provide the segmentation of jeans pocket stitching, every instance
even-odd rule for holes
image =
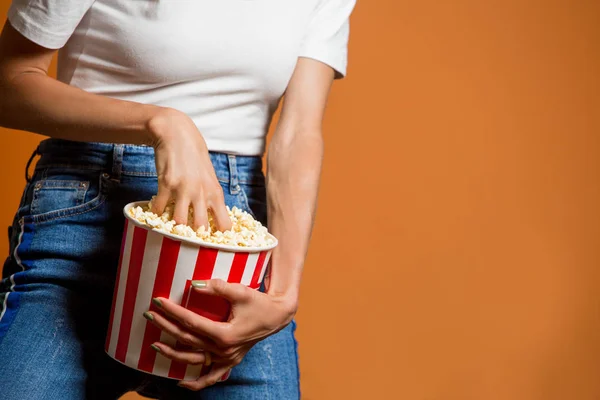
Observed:
[[[39,214],[33,214],[25,217],[29,222],[36,224],[81,215],[94,210],[102,205],[105,201],[107,197],[105,185],[104,181],[105,177],[100,175],[99,182],[98,195],[89,201],[75,206],[46,212]]]
[[[88,202],[77,206],[63,209],[35,215],[31,215],[26,217],[31,223],[36,224],[77,216],[87,213],[103,205],[106,200],[106,195],[102,193]]]
[[[62,210],[66,210],[73,207],[77,207],[85,204],[85,197],[89,188],[89,181],[79,180],[51,180],[45,179],[35,183],[34,185],[32,201],[31,200],[30,208],[32,215],[39,214],[39,215]],[[58,210],[53,210],[43,213],[37,213],[39,199],[42,191],[45,190],[58,190],[65,189],[72,189],[76,191],[76,205]]]
[[[240,189],[237,195],[241,198],[242,203],[246,211],[256,220],[256,216],[253,211],[249,205],[248,197],[247,196],[246,192],[243,187],[240,186]]]

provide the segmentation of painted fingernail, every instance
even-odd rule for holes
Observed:
[[[220,377],[219,382],[222,382],[228,379],[231,373],[231,369],[230,368],[227,372]]]
[[[154,320],[154,316],[150,313],[147,311],[143,313],[144,318],[145,318],[150,321],[153,321]]]
[[[194,288],[200,288],[198,289],[206,288],[207,286],[207,281],[203,280],[194,280],[196,281],[192,281],[192,283],[191,283]]]
[[[163,306],[161,301],[157,298],[152,298],[152,301],[154,305],[160,308],[162,308],[162,306]]]
[[[151,347],[154,350],[159,353],[161,353],[161,349],[157,346],[155,344],[151,344],[150,348]]]

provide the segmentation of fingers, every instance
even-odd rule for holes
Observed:
[[[158,192],[152,203],[152,212],[160,216],[164,211],[170,199],[170,192],[162,183],[159,187]]]
[[[201,390],[202,389],[213,385],[220,381],[222,377],[228,373],[231,367],[231,366],[226,364],[222,365],[215,364],[211,370],[208,374],[202,376],[194,381],[181,381],[178,385],[185,388],[195,391]]]
[[[222,190],[219,184],[217,188],[212,195],[209,200],[209,205],[214,217],[216,227],[220,231],[224,231],[232,229],[232,222],[226,207]]]
[[[199,292],[206,294],[219,296],[228,300],[232,303],[237,303],[246,301],[254,292],[254,290],[249,288],[244,285],[236,283],[229,283],[219,279],[211,279],[213,280],[199,281],[192,281],[192,287]]]
[[[209,228],[208,221],[207,209],[206,204],[204,198],[200,197],[193,203],[194,215],[193,225],[193,229],[196,230],[202,226],[204,226],[206,230]]]
[[[202,351],[195,351],[176,349],[170,346],[160,342],[156,342],[152,345],[154,349],[158,348],[158,351],[167,358],[187,364],[196,365],[204,364],[208,366],[210,358],[210,354]]]
[[[189,333],[192,332],[203,336],[207,336],[219,344],[226,344],[229,342],[230,330],[230,325],[227,323],[214,321],[195,313],[168,300],[163,298],[159,298],[160,306],[154,301],[155,304],[170,318],[178,322],[183,329],[184,337],[193,336],[197,336]],[[213,349],[215,352],[220,353],[218,349]],[[184,341],[183,344],[189,344]]]
[[[191,227],[195,230],[202,226],[209,230],[208,214],[207,210],[209,202],[215,223],[216,228],[221,231],[225,231],[232,228],[232,222],[224,202],[223,195],[221,187],[217,184],[217,188],[214,193],[206,197],[201,193],[192,199],[187,193],[175,193],[175,204],[173,218],[177,224],[188,224],[189,206],[193,205],[194,215]],[[152,204],[152,212],[159,215],[163,213],[171,197],[171,192],[161,185],[157,195]]]
[[[144,317],[152,322],[156,326],[177,340],[177,342],[190,347],[209,351],[215,353],[221,353],[221,350],[213,343],[208,340],[203,339],[195,335],[179,326],[158,313],[154,312],[144,312]]]
[[[174,211],[173,218],[177,224],[186,224],[187,226],[188,220],[188,216],[190,203],[191,203],[189,198],[186,194],[181,194],[176,198],[175,203],[175,207]]]

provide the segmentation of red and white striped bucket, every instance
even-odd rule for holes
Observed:
[[[181,380],[193,380],[209,372],[210,367],[199,365],[188,365],[171,360],[154,351],[150,345],[157,340],[177,347],[176,340],[159,329],[142,316],[148,309],[157,310],[150,300],[155,297],[167,298],[197,313],[213,320],[226,321],[229,315],[229,303],[223,298],[202,294],[192,290],[191,281],[221,278],[231,283],[240,283],[257,290],[264,277],[272,250],[278,242],[269,247],[255,248],[243,248],[205,243],[155,230],[131,218],[128,212],[130,208],[147,204],[147,202],[129,203],[124,209],[126,220],[105,348],[108,355],[127,366],[155,375]],[[221,379],[227,379],[228,374]]]

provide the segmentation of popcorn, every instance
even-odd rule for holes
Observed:
[[[177,224],[172,218],[174,210],[174,200],[169,203],[161,216],[150,211],[152,207],[152,199],[145,207],[133,207],[128,211],[130,216],[139,222],[159,231],[165,232],[184,237],[195,239],[208,243],[244,247],[265,247],[275,244],[275,239],[268,232],[267,228],[248,213],[236,207],[230,208],[226,207],[232,222],[232,229],[223,232],[218,231],[215,225],[213,216],[208,212],[208,227],[202,226],[195,231],[191,227],[194,215],[193,207],[189,207],[187,224]]]

